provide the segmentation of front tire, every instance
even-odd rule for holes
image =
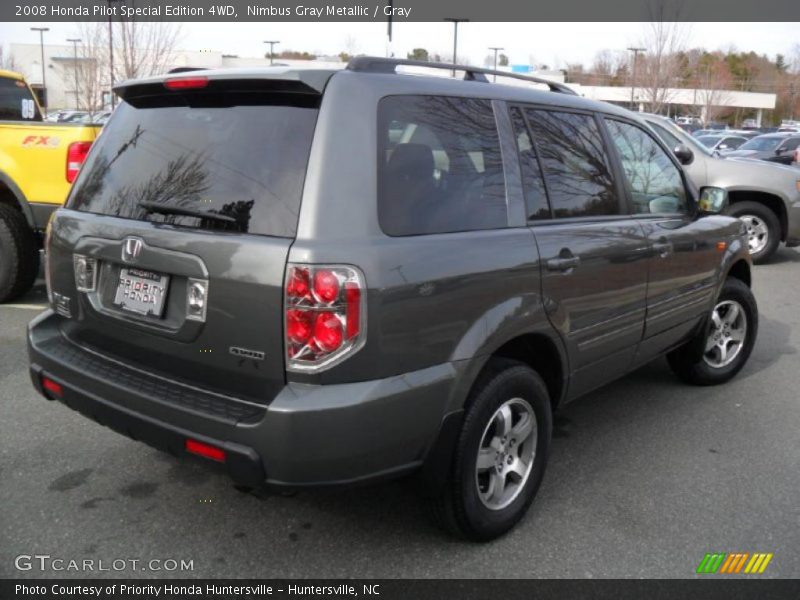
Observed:
[[[22,213],[12,206],[0,204],[0,303],[12,300],[27,292],[32,287],[38,273],[39,265],[39,253],[35,237]]]
[[[434,515],[439,525],[454,534],[476,541],[489,541],[507,532],[523,517],[536,494],[543,478],[552,435],[552,416],[550,399],[546,386],[539,375],[525,364],[516,361],[492,359],[473,389],[444,490],[433,501]]]
[[[779,220],[773,211],[764,205],[756,202],[745,201],[733,204],[728,211],[729,215],[739,218],[746,226],[750,251],[754,263],[761,263],[770,258],[776,251],[779,245],[781,236],[781,228]]]
[[[679,378],[694,385],[715,385],[727,382],[741,370],[749,358],[756,340],[758,328],[758,311],[756,301],[749,287],[737,278],[727,278],[703,329],[687,344],[671,352],[667,356],[670,367]]]

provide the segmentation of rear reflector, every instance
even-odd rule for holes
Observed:
[[[42,377],[42,388],[47,392],[53,396],[57,398],[61,398],[63,393],[63,389],[61,385],[50,379],[46,377]]]
[[[172,90],[201,89],[207,87],[208,83],[208,77],[185,77],[183,78],[173,78],[165,80],[164,85],[167,89]]]
[[[226,458],[226,454],[224,450],[192,439],[186,439],[185,444],[185,448],[187,452],[201,456],[219,462],[225,462]]]
[[[91,142],[75,142],[69,145],[67,153],[66,174],[67,182],[72,183],[77,177],[78,173],[88,154],[92,144]]]

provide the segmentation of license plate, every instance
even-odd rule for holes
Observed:
[[[113,304],[124,310],[142,315],[161,317],[163,310],[169,282],[169,276],[158,273],[132,268],[122,268]]]

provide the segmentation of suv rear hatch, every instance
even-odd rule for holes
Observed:
[[[63,210],[58,212],[50,230],[48,271],[54,308],[70,318],[62,320],[61,332],[74,342],[114,360],[173,380],[267,404],[285,383],[282,311],[284,277],[288,252],[296,232],[303,185],[322,91],[297,79],[230,79],[201,74],[135,84],[119,89],[123,101],[93,147]]]

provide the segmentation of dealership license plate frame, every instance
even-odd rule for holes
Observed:
[[[113,305],[123,311],[148,317],[162,318],[170,281],[169,275],[143,269],[127,267],[121,267],[114,298]]]

